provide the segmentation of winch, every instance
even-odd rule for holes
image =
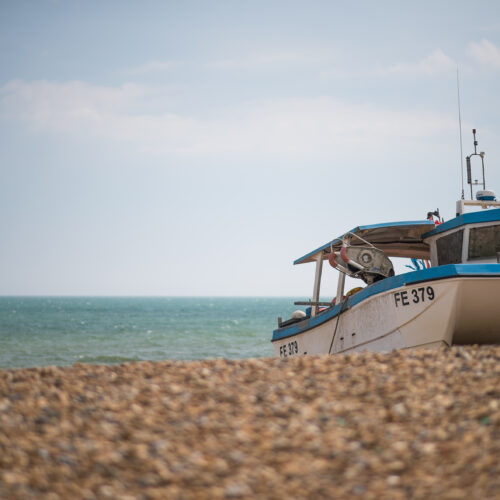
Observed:
[[[340,252],[332,252],[329,257],[329,261],[332,266],[352,277],[361,278],[365,283],[369,284],[394,275],[393,264],[384,252],[372,246],[367,247],[351,246],[342,246]],[[338,262],[337,257],[340,257],[342,264]]]

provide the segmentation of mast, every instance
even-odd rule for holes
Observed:
[[[476,136],[476,129],[472,129],[473,137],[474,152],[466,157],[467,182],[470,186],[470,200],[464,200],[464,192],[462,188],[462,198],[456,202],[456,215],[458,216],[464,213],[465,209],[465,206],[479,206],[483,209],[494,207],[500,207],[500,203],[496,199],[495,193],[490,190],[486,190],[485,173],[484,159],[485,155],[484,151],[477,152],[478,142]],[[472,158],[476,156],[481,157],[481,164],[482,182],[478,181],[478,179],[473,179],[472,174]],[[473,186],[478,186],[483,189],[478,189],[475,194],[475,200],[474,197]]]

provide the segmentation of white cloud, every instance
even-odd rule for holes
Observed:
[[[496,46],[492,43],[484,39],[480,42],[472,42],[468,44],[467,50],[467,54],[480,63],[495,69],[500,69],[500,48]]]
[[[493,23],[484,25],[479,27],[479,30],[483,32],[495,32],[500,31],[500,23],[496,22],[497,23],[493,22]]]
[[[124,70],[123,73],[130,75],[141,75],[155,73],[161,73],[172,69],[176,69],[180,66],[184,65],[185,63],[178,61],[172,61],[150,60],[143,64]]]
[[[401,74],[412,75],[422,74],[427,75],[432,75],[443,72],[446,72],[456,68],[456,64],[454,60],[445,54],[441,49],[437,49],[425,58],[415,63],[402,63],[394,65],[388,68],[388,72]]]
[[[203,61],[194,61],[150,60],[143,64],[133,67],[125,69],[122,73],[129,75],[140,75],[160,73],[181,67],[193,67],[213,69],[250,69],[259,68],[276,65],[297,64],[316,62],[330,56],[328,51],[323,50],[305,51],[291,51],[267,50],[261,53],[247,54],[243,54],[237,57],[233,57]]]
[[[142,106],[152,91],[145,87],[129,84],[113,87],[93,86],[83,82],[60,83],[43,81],[27,82],[15,80],[0,88],[0,116],[10,120],[20,120],[39,130],[63,136],[69,134],[74,137],[91,136],[119,143],[121,147],[133,148],[138,151],[160,154],[215,155],[226,154],[249,155],[260,154],[305,155],[313,157],[347,155],[353,150],[358,154],[373,152],[382,148],[394,148],[406,141],[416,140],[454,130],[456,126],[455,120],[433,112],[411,111],[396,111],[374,105],[343,102],[327,97],[278,99],[249,102],[208,119],[167,112],[152,114],[143,110]],[[164,109],[168,109],[168,100],[162,104]],[[394,137],[398,137],[398,144],[394,144]]]
[[[317,53],[312,54],[301,51],[268,51],[264,53],[251,55],[246,55],[241,57],[216,60],[205,62],[204,66],[208,68],[233,69],[252,68],[282,64],[292,64],[297,63],[310,62],[318,57]]]
[[[44,127],[49,123],[60,123],[64,121],[78,120],[82,116],[94,113],[118,113],[126,107],[133,108],[134,104],[142,100],[149,91],[146,87],[131,83],[126,83],[116,87],[98,86],[79,81],[71,81],[62,83],[42,80],[27,83],[22,80],[13,80],[0,88],[1,108],[2,113],[26,119],[36,125]]]

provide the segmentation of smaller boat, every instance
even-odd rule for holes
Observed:
[[[443,222],[438,209],[428,213],[425,220],[393,222],[356,227],[296,260],[294,264],[315,262],[315,276],[312,300],[294,304],[308,307],[304,310],[298,310],[286,322],[278,317],[278,328],[273,332],[272,341],[276,356],[285,357],[309,354],[335,354],[366,350],[377,351],[423,347],[449,346],[456,344],[500,344],[500,205],[493,191],[486,190],[483,152],[477,153],[476,129],[473,129],[474,153],[467,157],[467,182],[470,186],[470,199],[466,200],[462,189],[462,198],[456,203],[456,218]],[[336,297],[330,302],[320,302],[320,288],[324,260],[339,273]],[[411,259],[412,272],[395,275],[391,257]],[[482,182],[472,180],[471,157],[481,157],[482,169]],[[345,293],[345,276],[361,280],[366,286],[357,287]],[[477,211],[466,212],[470,207]],[[473,188],[477,190],[474,199]]]

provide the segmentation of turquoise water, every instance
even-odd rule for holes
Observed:
[[[296,309],[291,298],[129,298],[49,297],[0,297],[0,368],[14,368],[53,365],[70,365],[76,362],[112,364],[131,361],[176,359],[189,360],[222,357],[227,358],[240,358],[272,356],[271,331],[277,327],[277,316],[287,317]]]

